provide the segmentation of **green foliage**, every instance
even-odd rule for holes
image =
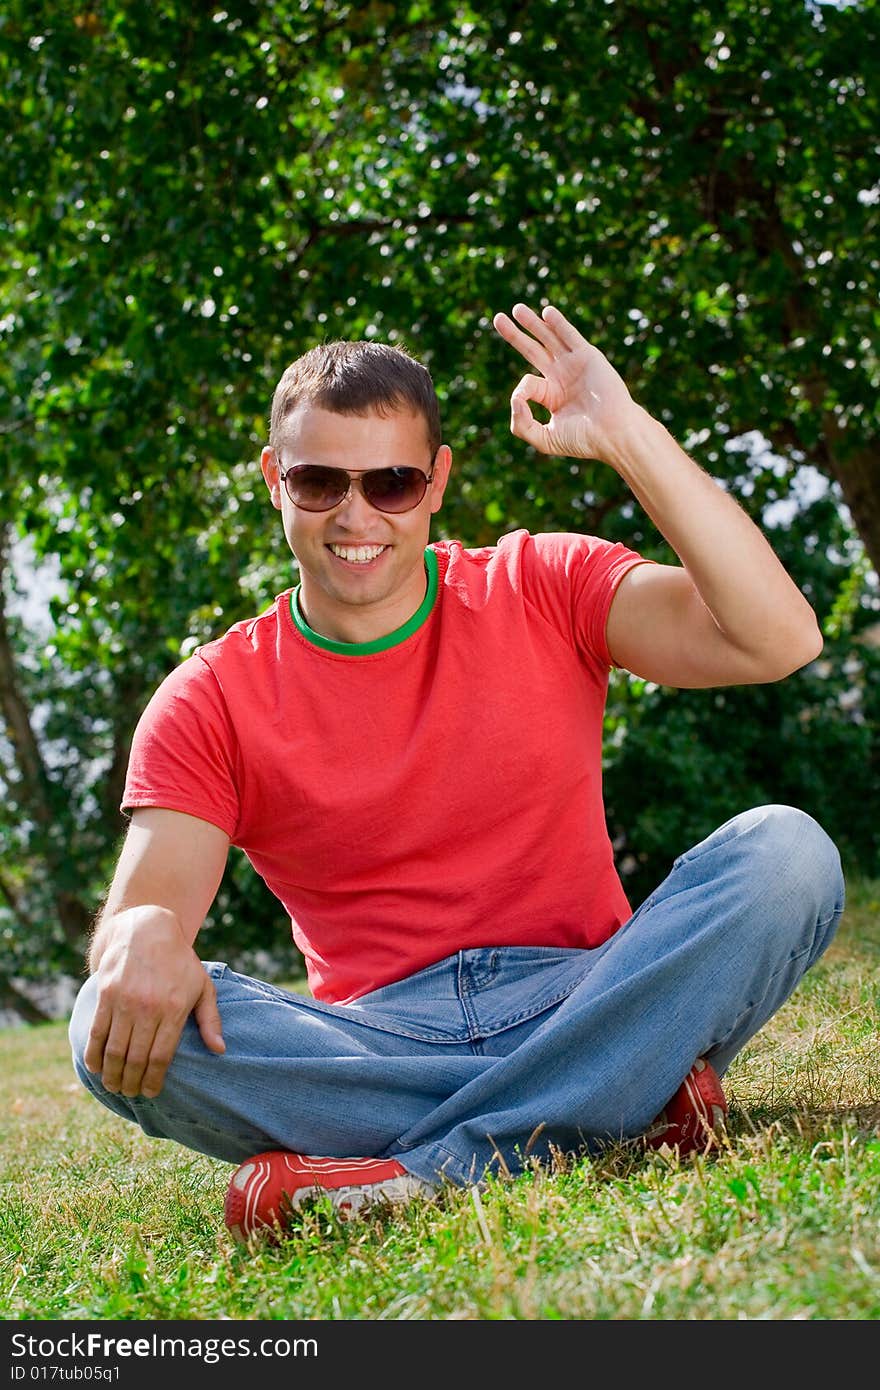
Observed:
[[[515,527],[598,531],[668,560],[668,550],[608,468],[533,455],[508,434],[506,402],[518,374],[490,319],[517,300],[553,300],[598,341],[647,407],[756,515],[793,499],[794,515],[773,535],[828,628],[828,662],[776,691],[686,695],[618,687],[609,706],[608,781],[614,834],[648,877],[717,818],[759,797],[802,796],[869,870],[878,860],[869,811],[854,825],[836,770],[850,768],[867,806],[876,765],[876,668],[859,639],[876,615],[880,530],[876,256],[877,0],[833,7],[735,0],[715,4],[535,0],[529,7],[233,0],[217,6],[97,0],[89,8],[9,0],[0,19],[2,235],[0,530],[9,660],[0,670],[6,742],[0,742],[0,928],[14,973],[73,967],[124,827],[118,808],[130,732],[153,687],[196,644],[268,604],[293,571],[257,468],[274,383],[291,358],[327,337],[376,337],[407,344],[433,371],[455,460],[455,483],[437,529],[480,545]],[[287,940],[277,906],[234,857],[211,921],[213,951]],[[18,547],[25,540],[52,589],[44,629],[23,621],[14,590],[32,588]],[[26,710],[39,760],[29,757],[12,716]],[[826,486],[825,500],[811,506],[797,489],[806,477]]]
[[[846,536],[832,500],[826,495],[804,508],[790,525],[770,532],[775,550],[825,621],[826,645],[820,658],[783,682],[706,691],[657,688],[617,673],[610,692],[605,781],[609,826],[627,891],[634,905],[650,893],[678,855],[732,815],[762,802],[794,804],[814,816],[839,844],[846,872],[880,864],[880,825],[876,811],[880,778],[880,649],[865,637],[865,613],[852,605],[853,574],[864,593],[864,571],[858,553],[847,578],[841,583],[834,547],[846,548]]]
[[[634,906],[651,892],[677,855],[732,816],[753,805],[777,801],[801,807],[830,831],[841,852],[846,873],[864,863],[880,863],[880,828],[877,817],[877,789],[880,777],[876,729],[880,712],[880,653],[866,649],[857,668],[850,648],[830,645],[820,661],[783,683],[702,692],[659,689],[643,692],[631,705],[624,724],[625,736],[604,774],[609,824],[626,886]]]

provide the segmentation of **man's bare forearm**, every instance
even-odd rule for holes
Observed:
[[[813,610],[774,553],[765,537],[734,499],[686,454],[661,423],[637,406],[628,414],[626,425],[605,461],[614,467],[680,559],[697,592],[727,641],[772,669],[792,670],[819,655],[822,639]]]

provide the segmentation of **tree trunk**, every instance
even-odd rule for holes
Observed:
[[[6,618],[2,580],[6,560],[5,535],[0,531],[0,723],[9,742],[18,773],[18,780],[14,787],[15,812],[21,821],[32,824],[33,830],[27,856],[28,862],[48,886],[66,947],[65,952],[47,964],[51,970],[62,966],[78,969],[83,964],[85,941],[92,915],[81,899],[61,886],[63,865],[59,851],[52,848],[51,831],[53,820],[51,784],[19,678],[15,652]],[[6,881],[0,881],[0,896],[4,897],[25,931],[37,936],[41,928],[26,913],[27,891],[20,892]],[[0,980],[0,999],[30,1021],[42,1020],[47,1016],[17,991],[8,978],[3,976]]]
[[[43,1023],[51,1021],[50,1016],[14,986],[11,981],[4,976],[0,974],[0,1006],[14,1013],[26,1024]]]
[[[871,450],[866,447],[849,452],[838,448],[829,451],[828,467],[838,483],[852,518],[853,526],[860,536],[874,571],[880,575],[880,450]]]

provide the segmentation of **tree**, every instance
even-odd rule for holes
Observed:
[[[273,385],[290,358],[326,337],[379,337],[408,344],[434,372],[461,487],[439,520],[444,532],[481,544],[514,527],[594,529],[671,558],[610,470],[535,456],[508,435],[506,405],[516,369],[489,327],[492,313],[519,300],[553,299],[599,342],[648,408],[760,519],[772,504],[795,503],[777,538],[791,550],[791,568],[838,639],[829,658],[837,695],[875,612],[880,539],[880,471],[877,467],[876,149],[877,0],[840,8],[735,0],[711,5],[534,0],[529,5],[264,3],[28,5],[12,0],[0,22],[4,168],[3,421],[0,670],[5,796],[0,812],[0,920],[7,948],[6,1001],[32,1009],[16,981],[53,965],[74,974],[124,826],[118,808],[133,723],[159,679],[197,644],[266,604],[293,576],[256,467]],[[627,832],[624,795],[646,713],[667,727],[673,697],[618,681],[609,707],[611,815],[626,853],[648,874],[666,855],[647,823]],[[287,932],[242,860],[233,855],[206,939],[252,946]],[[856,709],[833,705],[841,739],[858,742],[862,775],[876,768],[876,745],[862,730],[874,676],[869,660],[859,667],[866,697]],[[49,635],[21,616],[30,564],[51,587]],[[789,749],[775,713],[745,700],[762,745]],[[810,710],[825,698],[804,680],[788,688],[794,709]],[[808,472],[827,492],[800,503],[797,487]],[[852,847],[870,865],[877,845],[866,831]]]

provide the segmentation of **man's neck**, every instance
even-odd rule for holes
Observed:
[[[316,634],[331,641],[352,645],[361,645],[382,640],[400,629],[415,617],[425,600],[428,584],[426,568],[422,565],[410,584],[387,598],[361,604],[345,603],[335,600],[303,576],[298,595],[299,613],[305,624]]]

